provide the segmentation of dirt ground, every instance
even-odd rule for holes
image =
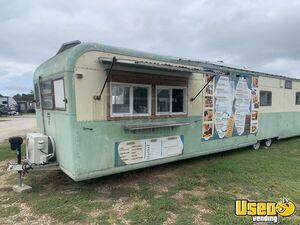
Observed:
[[[25,136],[26,134],[27,133],[36,131],[36,120],[34,115],[26,115],[22,116],[18,116],[4,117],[0,117],[0,143],[6,141],[9,137],[14,136]]]

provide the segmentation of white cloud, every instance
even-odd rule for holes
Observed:
[[[160,1],[156,0],[149,1],[135,0],[121,1],[92,0],[84,2],[77,0],[71,2],[56,0],[51,1],[17,0],[7,2],[0,7],[0,94],[3,89],[3,82],[12,82],[21,76],[31,82],[31,78],[28,74],[32,74],[36,66],[54,55],[63,42],[79,39],[83,41],[90,41],[170,55],[214,61],[223,60],[225,63],[244,66],[255,70],[292,76],[298,76],[300,60],[300,27],[298,23],[300,19],[300,1],[292,0],[285,2],[278,0],[267,0],[263,1],[253,0],[230,0],[226,1],[218,0],[191,0],[187,1],[171,0]]]
[[[287,76],[296,78],[300,78],[300,62],[299,60],[295,60],[282,58],[278,58],[278,59],[273,60],[266,63],[261,67],[263,71],[267,71],[271,73],[283,75],[281,76]]]
[[[37,65],[33,64],[24,63],[20,63],[12,61],[6,60],[0,58],[0,69],[1,67],[0,76],[0,81],[1,83],[18,79],[18,77],[27,76],[28,78],[32,78],[33,73]]]

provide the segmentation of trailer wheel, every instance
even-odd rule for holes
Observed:
[[[253,150],[258,150],[260,147],[260,141],[258,141],[252,146]]]
[[[264,144],[266,147],[270,147],[272,144],[272,138],[268,138],[270,139],[266,139],[264,140]]]

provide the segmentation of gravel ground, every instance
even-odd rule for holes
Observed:
[[[7,141],[8,138],[12,136],[24,136],[27,134],[25,133],[35,132],[36,130],[36,120],[35,116],[28,115],[24,116],[19,116],[13,117],[15,116],[7,117],[0,117],[0,120],[6,120],[4,121],[0,121],[0,143],[3,142]]]

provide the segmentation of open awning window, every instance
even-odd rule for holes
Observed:
[[[149,72],[149,73],[157,71],[162,72],[178,74],[184,75],[189,75],[200,70],[196,68],[191,68],[183,66],[177,66],[169,64],[159,63],[154,63],[145,61],[141,61],[122,59],[117,59],[114,66],[114,70],[134,71],[139,72]],[[112,58],[108,58],[100,57],[98,60],[109,68],[112,62]]]

